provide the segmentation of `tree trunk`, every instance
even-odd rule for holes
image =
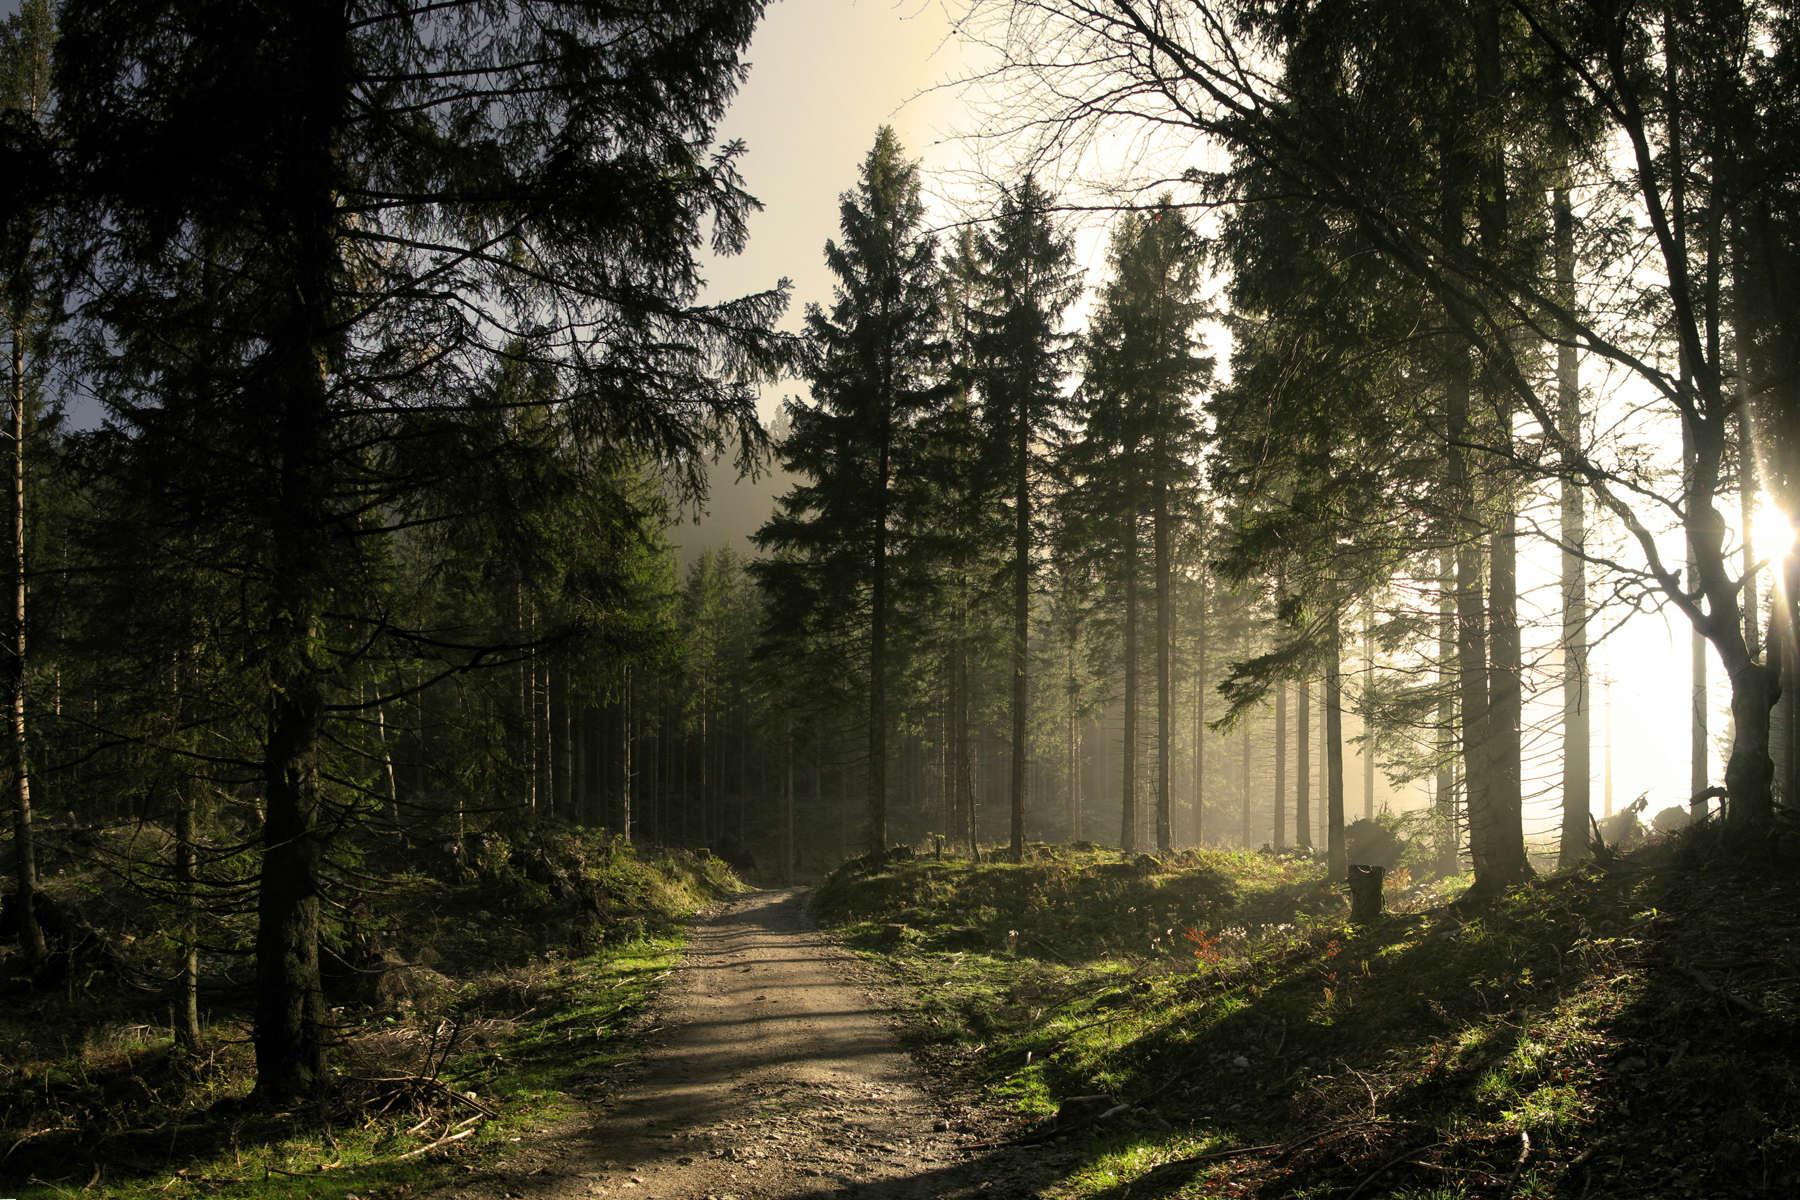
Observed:
[[[1438,871],[1446,875],[1455,873],[1459,866],[1460,838],[1456,799],[1455,770],[1457,744],[1454,657],[1456,653],[1456,594],[1454,556],[1448,551],[1441,551],[1439,557],[1439,601],[1437,639],[1437,679],[1439,691],[1436,713],[1438,728],[1438,765],[1435,776],[1434,799],[1437,838]]]
[[[1562,561],[1563,720],[1562,817],[1558,865],[1566,870],[1584,860],[1589,852],[1591,811],[1590,785],[1591,764],[1587,629],[1585,492],[1572,473],[1576,448],[1583,445],[1577,350],[1572,329],[1565,327],[1557,352],[1558,431],[1565,446],[1565,473],[1560,482]],[[1565,150],[1553,194],[1553,252],[1558,301],[1571,309],[1576,302],[1573,224]]]
[[[1486,776],[1484,812],[1479,820],[1471,807],[1471,823],[1485,832],[1475,853],[1477,886],[1488,889],[1517,882],[1528,873],[1522,831],[1521,711],[1522,652],[1517,609],[1517,514],[1515,497],[1503,492],[1488,541],[1489,567],[1487,700],[1481,724],[1485,735],[1481,768]],[[1507,251],[1510,237],[1503,139],[1497,136],[1484,138],[1478,152],[1477,216],[1483,252],[1498,262]],[[1475,78],[1478,110],[1491,117],[1498,112],[1504,86],[1500,41],[1499,0],[1484,0],[1477,13]],[[1489,360],[1482,371],[1482,391],[1499,444],[1511,447],[1514,400],[1499,365]],[[1475,780],[1478,766],[1470,763],[1469,778]]]
[[[1363,728],[1362,762],[1363,806],[1363,820],[1373,820],[1375,813],[1375,738],[1372,714],[1374,644],[1373,637],[1373,598],[1367,602],[1364,615],[1363,660],[1363,680],[1361,690],[1361,720]]]
[[[783,727],[782,841],[782,854],[781,877],[783,882],[791,885],[794,881],[796,872],[793,762],[793,741],[791,716],[785,716]]]
[[[331,301],[337,282],[336,144],[348,101],[346,33],[341,13],[317,10],[297,20],[298,73],[307,90],[290,99],[279,194],[286,203],[291,243],[278,255],[292,275],[281,331],[271,347],[270,398],[277,450],[277,503],[271,505],[271,593],[267,598],[268,723],[265,744],[265,816],[255,955],[256,997],[253,1034],[259,1099],[273,1106],[290,1104],[315,1092],[321,1080],[324,1007],[318,960],[320,881],[323,839],[318,826],[321,791],[319,760],[328,673],[333,669],[321,627],[332,575],[328,549],[332,526],[322,473],[329,458],[325,433],[335,322]]]
[[[1157,451],[1158,474],[1155,481],[1153,529],[1157,603],[1156,656],[1157,684],[1157,791],[1155,821],[1155,834],[1158,851],[1166,853],[1172,850],[1170,774],[1171,711],[1172,705],[1170,664],[1173,629],[1171,584],[1172,576],[1166,471],[1164,467],[1166,452],[1159,444]]]
[[[1204,791],[1205,737],[1207,633],[1206,611],[1207,601],[1207,577],[1203,566],[1197,570],[1197,599],[1195,623],[1195,698],[1193,792],[1193,840],[1196,847],[1204,843]]]
[[[1138,680],[1137,613],[1137,523],[1133,512],[1124,523],[1124,570],[1125,574],[1124,621],[1124,697],[1121,769],[1122,786],[1121,847],[1126,854],[1135,850],[1138,818],[1135,779],[1137,760],[1137,729],[1136,725]]]
[[[1295,846],[1310,850],[1313,844],[1310,787],[1311,764],[1310,759],[1311,718],[1310,714],[1311,694],[1310,681],[1303,678],[1300,682],[1297,702],[1296,737],[1296,777]]]
[[[1342,642],[1338,614],[1334,606],[1328,636],[1325,705],[1327,836],[1328,875],[1331,880],[1344,880],[1347,876],[1347,864],[1345,834],[1341,664]]]
[[[869,723],[867,733],[868,769],[867,826],[867,848],[874,853],[884,852],[887,845],[886,670],[888,603],[888,514],[891,462],[891,431],[885,416],[878,451],[878,471],[874,538],[871,606]]]
[[[970,737],[967,656],[966,646],[960,639],[957,649],[954,724],[954,786],[959,838],[965,842],[971,861],[975,858],[978,846],[975,817],[973,749]]]
[[[1251,775],[1252,741],[1249,722],[1247,718],[1242,721],[1240,744],[1240,798],[1241,804],[1240,843],[1246,850],[1254,846],[1252,812],[1252,786]]]
[[[28,965],[43,961],[48,949],[36,911],[38,885],[32,812],[26,714],[27,624],[27,569],[25,523],[27,407],[28,395],[24,356],[25,327],[22,315],[15,313],[12,325],[10,438],[11,442],[11,565],[13,602],[9,647],[4,666],[9,726],[9,762],[14,813],[15,907],[19,915],[19,944]]]
[[[1272,836],[1272,846],[1277,850],[1284,849],[1286,844],[1285,811],[1287,744],[1286,681],[1281,679],[1276,685],[1274,712],[1275,730],[1275,749]]]
[[[1013,862],[1023,862],[1026,766],[1030,557],[1031,553],[1028,408],[1021,399],[1015,438],[1013,472],[1015,517],[1013,579],[1012,682],[1012,733],[1010,795],[1010,850]]]
[[[621,670],[621,694],[619,703],[620,767],[621,774],[618,828],[619,835],[628,843],[633,840],[634,797],[633,786],[633,725],[632,702],[632,673],[629,665],[622,665]]]
[[[197,796],[195,779],[184,777],[176,783],[175,845],[175,881],[181,907],[181,935],[182,957],[179,1005],[174,1033],[177,1043],[191,1053],[200,1049],[202,1038],[198,1009],[198,914],[199,906],[195,836]]]

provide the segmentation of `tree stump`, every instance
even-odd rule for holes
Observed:
[[[1379,920],[1382,914],[1385,868],[1381,866],[1353,864],[1348,868],[1348,881],[1352,905],[1351,920],[1357,924],[1371,924]]]

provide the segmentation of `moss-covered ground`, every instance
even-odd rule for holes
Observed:
[[[1800,889],[1789,835],[1741,846],[1703,828],[1600,866],[1535,881],[1479,903],[1459,898],[1466,876],[1416,885],[1402,872],[1389,882],[1389,914],[1373,927],[1350,926],[1345,902],[1310,858],[1210,852],[1131,858],[1102,850],[1034,847],[1023,864],[918,858],[858,864],[835,875],[815,897],[819,917],[891,970],[908,998],[908,1022],[920,1049],[1019,1118],[1065,1166],[1053,1194],[1072,1197],[1232,1196],[1456,1200],[1477,1197],[1714,1197],[1800,1194]]]
[[[13,981],[0,1004],[0,1197],[359,1197],[365,1200],[420,1195],[596,1097],[633,1049],[641,1010],[679,954],[687,916],[741,886],[717,858],[683,853],[646,853],[594,832],[545,829],[513,841],[488,838],[473,861],[451,862],[411,848],[368,857],[355,909],[332,925],[327,939],[328,999],[336,1026],[328,1059],[331,1076],[318,1106],[301,1112],[271,1112],[246,1102],[253,1081],[244,964],[207,961],[202,996],[209,1020],[198,1055],[173,1044],[166,996],[120,980],[119,972],[150,979],[163,958],[149,951],[158,931],[134,926],[128,905],[110,906],[98,877],[69,872],[51,879],[53,896],[103,926],[111,969],[75,970],[52,995]]]

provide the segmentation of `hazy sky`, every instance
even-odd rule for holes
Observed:
[[[832,278],[822,259],[825,240],[837,236],[839,195],[850,187],[880,125],[891,123],[928,180],[963,162],[964,152],[952,139],[961,103],[935,86],[961,72],[963,48],[950,37],[951,22],[942,0],[774,0],[755,34],[748,53],[749,76],[719,132],[721,140],[742,139],[749,147],[740,165],[747,187],[765,207],[751,219],[749,248],[742,256],[714,261],[709,272],[710,296],[721,298],[760,290],[787,276],[794,287],[785,326],[797,330],[806,304],[830,302]],[[700,524],[675,531],[687,552],[727,542],[746,550],[748,535],[767,517],[780,478],[740,483],[724,470],[715,475],[709,510]],[[799,389],[795,380],[765,390],[763,416],[772,420],[782,397]]]

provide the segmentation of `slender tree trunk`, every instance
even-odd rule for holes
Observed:
[[[1436,714],[1439,757],[1434,789],[1434,804],[1437,827],[1438,870],[1443,874],[1454,874],[1459,865],[1460,837],[1456,800],[1455,771],[1457,744],[1456,703],[1454,657],[1456,653],[1456,571],[1453,554],[1446,549],[1439,554],[1439,600],[1437,638],[1437,679],[1439,691]]]
[[[1563,806],[1558,865],[1567,870],[1585,859],[1589,850],[1591,811],[1590,787],[1591,767],[1587,627],[1585,492],[1573,474],[1575,448],[1582,444],[1582,420],[1577,352],[1573,344],[1574,330],[1565,327],[1557,352],[1558,433],[1567,448],[1560,488],[1562,557],[1563,723]],[[1571,309],[1576,302],[1573,222],[1565,149],[1552,199],[1554,269],[1559,303]]]
[[[36,911],[38,887],[31,796],[26,710],[27,630],[27,555],[25,529],[27,407],[28,395],[24,354],[25,329],[22,314],[14,314],[12,325],[10,438],[11,442],[11,563],[13,603],[9,644],[4,669],[9,726],[8,752],[14,813],[15,907],[19,915],[19,942],[27,963],[39,963],[47,956],[47,946]]]
[[[956,661],[956,690],[954,721],[955,753],[954,774],[955,799],[959,838],[965,843],[971,860],[977,856],[978,842],[975,815],[973,754],[969,724],[969,693],[966,643],[959,638]]]
[[[794,881],[796,872],[792,721],[791,716],[784,716],[783,729],[782,839],[782,860],[781,875],[783,882],[791,885]]]
[[[1080,735],[1078,709],[1078,685],[1076,671],[1076,654],[1079,641],[1079,634],[1072,628],[1067,647],[1066,662],[1066,686],[1067,708],[1066,718],[1067,764],[1067,813],[1070,843],[1082,838],[1082,814]]]
[[[1296,792],[1295,815],[1295,846],[1310,850],[1313,844],[1311,800],[1309,792],[1311,767],[1310,758],[1310,716],[1311,694],[1310,681],[1303,678],[1299,684],[1296,719]]]
[[[560,763],[561,720],[556,708],[556,682],[560,675],[546,657],[542,669],[538,702],[538,716],[540,732],[540,743],[538,751],[540,774],[538,795],[541,815],[556,815],[558,810],[557,785]]]
[[[1273,803],[1272,846],[1279,851],[1286,846],[1286,821],[1287,713],[1286,680],[1277,680],[1274,710],[1275,732],[1275,750]]]
[[[1242,724],[1240,743],[1240,794],[1241,805],[1240,844],[1247,850],[1254,845],[1252,813],[1252,782],[1251,777],[1252,741],[1249,720],[1245,719]]]
[[[1325,686],[1326,794],[1326,831],[1328,874],[1332,881],[1344,881],[1349,877],[1345,833],[1341,660],[1342,642],[1338,616],[1334,605],[1330,628]]]
[[[709,780],[710,724],[708,681],[703,676],[700,711],[701,719],[697,764],[698,770],[698,811],[699,841],[705,845],[712,844],[713,831],[709,815]]]
[[[1171,776],[1170,767],[1172,699],[1170,662],[1173,635],[1172,574],[1167,486],[1165,465],[1166,452],[1160,444],[1157,449],[1158,470],[1154,496],[1154,545],[1157,609],[1156,652],[1158,723],[1156,826],[1156,843],[1159,851],[1165,853],[1172,849],[1171,813]]]
[[[1023,862],[1028,705],[1028,670],[1029,596],[1031,547],[1029,463],[1030,459],[1028,406],[1021,399],[1015,436],[1013,478],[1015,514],[1013,579],[1012,682],[1012,731],[1010,797],[1010,851],[1014,862]]]
[[[632,671],[628,664],[621,667],[620,728],[620,762],[621,780],[618,830],[621,837],[628,843],[633,841],[634,796],[633,783],[634,764],[633,753]]]
[[[195,780],[185,775],[176,783],[175,846],[175,881],[181,907],[181,936],[182,958],[178,1015],[174,1032],[177,1043],[191,1053],[200,1049],[202,1038],[198,1006],[198,881],[196,867],[196,828],[197,786]]]
[[[1138,591],[1137,570],[1137,523],[1134,511],[1129,513],[1123,529],[1124,539],[1125,605],[1124,622],[1124,698],[1121,770],[1122,785],[1121,848],[1126,854],[1135,850],[1138,820],[1136,788],[1137,746],[1138,641],[1137,628]]]
[[[1330,761],[1327,714],[1328,690],[1322,682],[1320,693],[1320,707],[1317,728],[1318,740],[1316,760],[1318,774],[1316,791],[1320,802],[1316,811],[1315,847],[1321,842],[1329,843],[1329,765]]]
[[[1363,806],[1363,820],[1373,820],[1375,813],[1375,737],[1373,715],[1373,673],[1374,651],[1373,626],[1373,598],[1367,602],[1364,614],[1363,659],[1363,678],[1361,690],[1361,720],[1363,728],[1362,762]]]
[[[1207,680],[1207,578],[1203,565],[1197,572],[1197,599],[1195,625],[1195,700],[1193,780],[1193,839],[1196,846],[1204,844],[1204,811],[1205,723]]]
[[[1477,886],[1490,889],[1519,881],[1529,872],[1523,844],[1521,747],[1522,651],[1517,608],[1517,508],[1510,489],[1503,490],[1489,538],[1489,564],[1487,705],[1485,715],[1485,769],[1487,777],[1483,846],[1476,852]],[[1496,261],[1508,251],[1510,236],[1503,139],[1495,136],[1484,138],[1478,153],[1477,217],[1483,251]],[[1484,0],[1477,13],[1475,78],[1478,109],[1484,114],[1497,114],[1504,90],[1500,39],[1499,0]],[[1491,362],[1482,371],[1482,392],[1495,426],[1494,435],[1504,447],[1512,445],[1513,399],[1497,365]],[[1503,343],[1498,353],[1511,355]],[[1470,763],[1471,780],[1477,769]]]
[[[869,726],[867,732],[868,770],[867,827],[868,849],[878,855],[887,848],[886,673],[888,606],[888,517],[891,462],[891,418],[884,417],[879,446],[871,606]]]

